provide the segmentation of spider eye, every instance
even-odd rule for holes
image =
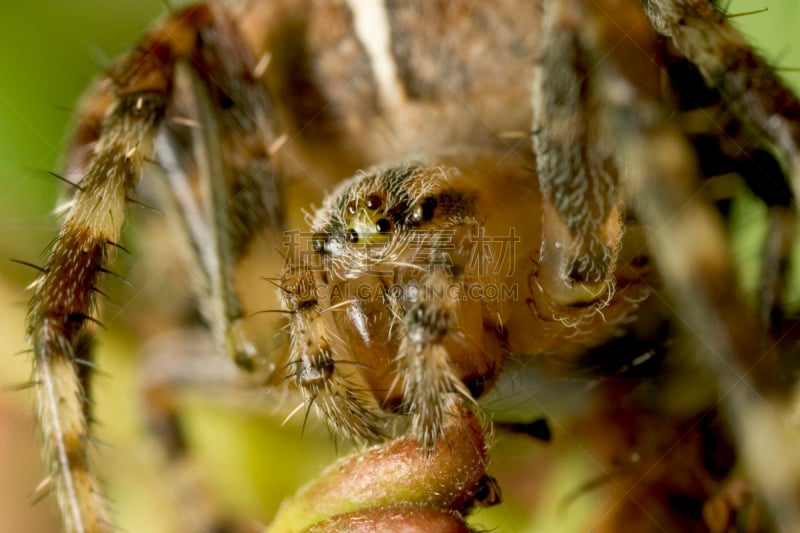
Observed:
[[[385,195],[378,192],[374,192],[358,200],[352,200],[345,207],[344,219],[346,230],[346,239],[349,243],[364,246],[387,244],[391,238],[391,232],[394,226],[392,221],[389,217],[386,209],[387,205]]]
[[[391,229],[391,223],[387,218],[382,218],[376,221],[376,231],[383,234],[388,233]]]
[[[433,197],[425,197],[419,204],[414,207],[409,216],[408,224],[417,225],[422,222],[431,220],[435,214],[435,210],[438,205],[438,201]]]
[[[432,219],[436,208],[439,205],[436,199],[432,197],[426,197],[421,204],[421,215],[423,221],[427,221]]]

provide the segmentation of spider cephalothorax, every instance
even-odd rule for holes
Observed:
[[[625,503],[599,521],[611,529],[633,524],[668,529],[729,528],[743,503],[719,508],[737,454],[779,530],[800,522],[800,462],[779,416],[787,402],[786,357],[766,357],[775,318],[788,319],[782,305],[785,253],[792,241],[792,193],[800,182],[800,103],[708,0],[390,1],[276,0],[197,4],[172,13],[95,84],[79,117],[66,175],[75,185],[61,232],[34,287],[29,319],[41,423],[67,530],[97,533],[113,529],[88,457],[87,340],[99,285],[119,239],[125,207],[149,161],[157,162],[168,186],[165,202],[193,260],[196,304],[217,350],[226,353],[260,385],[274,386],[286,372],[302,395],[300,407],[315,408],[333,432],[375,447],[357,452],[328,471],[285,506],[274,523],[279,531],[378,530],[398,523],[418,532],[440,527],[466,530],[465,516],[474,505],[498,502],[497,483],[486,473],[489,424],[476,417],[485,394],[498,400],[508,368],[539,380],[589,374],[594,386],[571,391],[578,398],[544,414],[565,434],[583,438]],[[765,246],[765,281],[758,313],[741,291],[718,209],[698,192],[699,183],[734,169],[774,211],[775,238]],[[721,396],[735,439],[716,425],[717,400],[680,390],[672,373],[681,352],[678,331],[687,324],[698,344],[698,359]],[[550,440],[548,425],[541,420],[502,420],[498,426]],[[332,190],[303,226],[295,208],[313,188]],[[786,457],[786,468],[759,460],[764,446]],[[263,302],[263,276],[277,284],[277,303]],[[290,339],[280,350],[267,343],[285,325]],[[283,240],[283,267],[276,267],[274,246]],[[277,320],[256,322],[266,308]]]
[[[474,147],[397,166],[370,170],[341,184],[317,213],[310,232],[312,252],[291,256],[282,288],[286,308],[291,312],[291,335],[298,382],[336,427],[356,439],[380,434],[380,414],[365,414],[375,410],[397,410],[411,416],[411,430],[428,447],[434,447],[440,436],[446,397],[455,394],[469,403],[491,385],[507,354],[566,353],[577,344],[587,348],[615,336],[650,290],[640,272],[619,284],[612,280],[600,291],[572,282],[568,301],[559,301],[543,286],[553,282],[541,276],[542,232],[540,188],[533,171],[524,160],[507,152],[482,152]],[[355,390],[371,391],[370,398],[351,393]],[[315,366],[326,370],[310,374],[306,369]]]

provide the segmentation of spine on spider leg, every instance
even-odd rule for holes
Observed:
[[[382,421],[374,399],[364,390],[364,384],[355,382],[355,377],[343,373],[340,356],[343,346],[336,342],[338,335],[335,322],[329,314],[323,314],[323,305],[331,305],[327,301],[319,302],[323,295],[311,269],[305,263],[288,269],[284,272],[281,282],[281,294],[285,309],[290,313],[291,347],[292,359],[289,363],[290,374],[306,399],[308,406],[306,412],[313,405],[333,430],[362,443],[373,443],[382,440],[380,426]]]
[[[466,288],[466,284],[451,285],[453,280],[446,272],[427,272],[419,282],[411,280],[405,285],[411,294],[442,295],[428,300],[418,300],[406,302],[405,319],[401,326],[404,333],[398,352],[398,361],[403,379],[403,396],[406,407],[411,416],[411,432],[426,450],[433,451],[442,438],[448,411],[454,403],[473,404],[473,394],[462,379],[471,376],[491,376],[494,370],[492,362],[484,356],[482,338],[476,332],[482,331],[481,315],[476,304],[466,300],[460,292]],[[462,332],[469,332],[470,338],[460,338],[455,326]],[[415,284],[420,290],[414,291]]]
[[[37,384],[37,406],[52,478],[68,532],[99,533],[113,530],[99,484],[89,462],[88,372],[78,367],[82,364],[80,351],[88,335],[86,323],[92,320],[95,292],[112,254],[123,224],[126,204],[145,163],[152,153],[155,135],[164,115],[170,95],[175,58],[192,50],[195,32],[178,30],[197,28],[196,13],[188,10],[168,20],[163,27],[150,34],[137,49],[114,68],[108,77],[117,84],[112,98],[100,88],[85,105],[84,122],[78,125],[69,163],[80,171],[77,189],[71,201],[61,230],[50,253],[45,270],[33,285],[34,292],[28,315],[28,335],[34,351],[34,379]],[[100,124],[97,119],[100,114],[92,105],[109,110]]]
[[[45,271],[35,283],[35,290],[29,313],[29,336],[33,347],[35,380],[38,384],[38,410],[59,500],[69,531],[107,531],[111,529],[98,484],[91,470],[88,455],[89,437],[86,392],[76,365],[80,363],[78,349],[86,334],[86,324],[94,310],[94,293],[111,255],[111,248],[118,239],[124,217],[125,205],[146,158],[152,150],[152,141],[165,106],[165,95],[155,92],[134,94],[121,98],[105,121],[102,133],[96,143],[84,177],[72,200],[70,209],[48,259]]]

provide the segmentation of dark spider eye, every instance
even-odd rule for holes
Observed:
[[[387,218],[382,218],[376,221],[376,230],[380,233],[388,233],[391,229],[391,223]]]
[[[413,225],[417,225],[424,221],[428,221],[433,218],[435,210],[438,205],[438,201],[432,197],[427,197],[414,207],[408,216],[407,223]]]
[[[350,201],[347,205],[346,209],[348,214],[353,215],[355,215],[357,211],[357,205],[355,201]]]
[[[373,210],[380,208],[383,202],[382,198],[376,194],[371,194],[366,201],[366,207]]]
[[[431,220],[433,218],[434,212],[438,204],[437,200],[432,197],[426,197],[421,204],[421,210],[422,220],[425,221]]]
[[[347,238],[349,242],[354,244],[359,242],[359,236],[358,234],[355,230],[351,229],[350,228],[347,232]]]

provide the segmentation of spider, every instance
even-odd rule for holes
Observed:
[[[226,353],[256,384],[274,388],[288,374],[302,398],[290,415],[317,410],[333,433],[363,445],[285,503],[271,527],[276,531],[378,530],[399,524],[415,531],[468,530],[463,518],[473,507],[497,503],[498,485],[487,471],[492,425],[484,410],[507,388],[584,370],[596,378],[592,390],[559,390],[572,414],[541,407],[548,420],[496,416],[496,428],[550,439],[549,423],[592,444],[605,468],[600,480],[627,499],[602,520],[609,531],[639,522],[645,527],[725,530],[745,515],[752,526],[789,530],[799,522],[793,437],[782,419],[791,400],[790,342],[774,345],[792,325],[783,305],[787,248],[792,244],[793,198],[800,172],[800,102],[708,0],[584,0],[402,3],[285,1],[190,5],[169,15],[94,83],[81,106],[62,179],[72,184],[61,230],[34,284],[28,326],[46,455],[67,531],[114,531],[90,458],[88,383],[98,295],[118,249],[124,216],[142,175],[162,175],[163,208],[182,239],[199,318],[208,333],[197,352]],[[763,286],[755,307],[741,291],[719,212],[698,190],[702,179],[738,173],[775,215],[765,250]],[[713,378],[722,402],[689,394],[678,383]],[[333,190],[304,221],[296,205],[314,186]],[[700,369],[681,362],[678,328],[690,329]],[[168,447],[181,448],[169,411],[152,413]],[[753,489],[735,491],[737,457]],[[160,375],[151,392],[183,379]],[[716,411],[723,411],[729,430],[719,427]],[[775,466],[763,456],[778,456],[787,464]],[[675,393],[688,401],[674,408]],[[740,494],[753,490],[751,506]],[[289,340],[273,336],[283,327]]]

